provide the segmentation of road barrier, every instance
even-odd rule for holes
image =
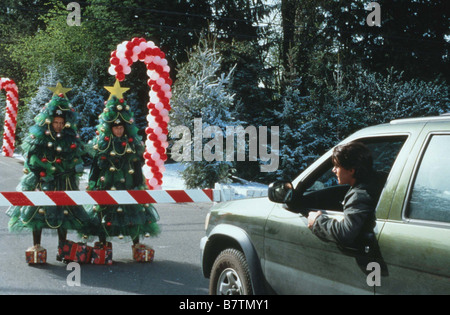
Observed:
[[[193,189],[189,190],[119,190],[97,191],[35,191],[13,192],[0,192],[0,206],[62,206],[89,205],[144,204],[150,203],[154,204],[163,203],[221,202],[225,200],[226,193],[222,190],[208,189]]]
[[[0,192],[0,206],[60,206],[91,205],[144,204],[150,203],[154,204],[169,203],[195,203],[222,202],[235,199],[265,197],[267,196],[267,190],[247,190],[245,196],[236,198],[234,189],[230,188],[224,189],[198,189],[176,190],[118,190],[96,191],[35,191],[13,192]]]

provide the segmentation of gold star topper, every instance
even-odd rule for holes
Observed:
[[[120,85],[120,84],[119,80],[116,80],[114,86],[110,87],[105,86],[104,88],[110,92],[111,93],[109,99],[107,100],[110,100],[112,96],[116,96],[119,100],[122,99],[123,99],[123,94],[129,90],[131,88],[122,88]]]
[[[71,88],[64,88],[59,81],[56,86],[57,87],[46,87],[53,92],[53,96],[63,94],[65,98],[67,98],[66,93],[72,90]]]

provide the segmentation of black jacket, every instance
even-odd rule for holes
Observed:
[[[345,196],[343,203],[343,207],[344,219],[341,221],[331,218],[323,214],[317,217],[312,227],[312,232],[322,240],[334,242],[343,247],[360,248],[364,239],[363,235],[373,231],[375,220],[375,215],[376,199],[371,196],[370,189],[368,185],[362,183],[351,187]]]

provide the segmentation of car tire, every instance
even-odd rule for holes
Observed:
[[[212,295],[252,295],[253,293],[250,277],[249,267],[243,253],[236,249],[225,249],[217,257],[212,267],[210,279],[209,292]]]

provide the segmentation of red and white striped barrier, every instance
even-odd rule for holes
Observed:
[[[210,189],[194,189],[190,190],[127,190],[105,191],[44,191],[6,192],[0,192],[0,206],[63,206],[86,205],[145,204],[150,203],[154,204],[161,203],[173,203],[208,202],[223,201],[223,191]]]

